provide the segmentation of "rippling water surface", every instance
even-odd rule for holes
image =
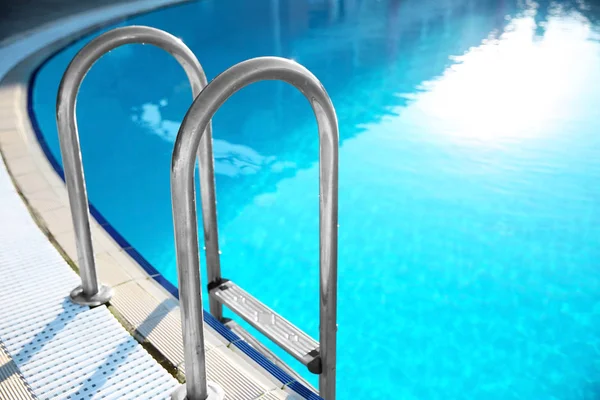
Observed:
[[[239,61],[255,56],[277,55],[297,60],[313,71],[328,90],[337,109],[340,126],[339,329],[338,393],[340,399],[596,399],[600,397],[600,56],[600,5],[587,1],[404,1],[204,0],[133,18],[120,25],[143,24],[162,28],[182,38],[197,55],[210,78]],[[308,103],[290,87],[272,82],[256,84],[233,96],[214,118],[219,222],[224,274],[318,338],[318,136]],[[191,100],[189,85],[179,65],[162,51],[148,46],[131,45],[113,51],[96,64],[83,83],[77,109],[90,199],[113,226],[174,284],[176,280],[169,188],[169,161],[178,126]],[[89,37],[57,54],[39,70],[32,99],[36,118],[54,156],[60,158],[53,112],[58,82],[70,59]]]

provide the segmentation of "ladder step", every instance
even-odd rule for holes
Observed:
[[[320,374],[322,369],[319,348],[319,343],[285,319],[256,299],[233,282],[227,280],[223,280],[217,283],[209,285],[209,294],[215,300],[226,306],[263,334],[273,341],[299,361],[308,367],[309,371],[316,374]]]
[[[245,329],[232,319],[224,324],[228,328],[256,350],[272,362],[310,390],[317,394],[320,392],[314,387],[294,370],[284,363],[280,358],[253,336]]]

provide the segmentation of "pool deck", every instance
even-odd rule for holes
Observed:
[[[167,0],[147,0],[109,6],[69,15],[35,31],[13,32],[17,37],[0,42],[0,153],[3,160],[0,164],[0,326],[0,398],[4,399],[4,393],[11,393],[11,398],[92,398],[167,398],[185,373],[179,301],[160,286],[95,220],[91,221],[99,280],[113,287],[115,294],[109,305],[93,308],[77,306],[69,301],[68,294],[78,284],[76,247],[65,185],[45,156],[35,136],[27,111],[29,78],[36,67],[54,51],[83,33],[115,19],[175,2]],[[284,374],[277,377],[268,372],[238,347],[237,339],[228,339],[210,326],[205,325],[208,379],[216,382],[224,388],[227,398],[243,400],[260,399],[284,399],[298,396],[289,386],[298,383]],[[320,399],[313,393],[306,398]]]
[[[0,299],[0,341],[5,350],[4,357],[12,359],[12,363],[4,362],[13,368],[10,375],[22,386],[28,386],[38,399],[55,398],[80,398],[89,394],[99,398],[128,398],[167,399],[178,383],[117,321],[106,306],[91,308],[72,303],[65,294],[78,284],[79,278],[35,224],[12,184],[6,170],[0,171],[0,219],[3,227],[0,231]],[[18,397],[9,391],[8,399]]]

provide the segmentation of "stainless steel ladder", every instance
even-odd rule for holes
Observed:
[[[112,299],[113,289],[98,282],[90,227],[89,208],[75,110],[77,97],[81,84],[87,73],[97,60],[110,51],[125,44],[151,44],[166,51],[176,58],[185,71],[191,86],[194,99],[208,83],[205,74],[199,62],[191,50],[178,38],[164,31],[146,26],[128,26],[111,30],[93,39],[77,53],[65,71],[58,90],[56,114],[59,139],[65,178],[74,228],[81,284],[70,292],[70,297],[73,302],[83,305],[96,306],[107,303]],[[213,180],[213,184],[205,187],[203,191],[203,199],[215,199],[215,194],[206,191],[214,190],[214,172],[212,148],[212,128],[209,120],[202,139],[198,144],[197,148],[202,180],[207,181],[209,176]],[[207,384],[205,374],[203,380],[196,385],[200,388],[188,395],[188,400],[203,400],[207,398],[209,388],[215,399],[223,398],[223,393],[212,383]],[[200,363],[204,372],[205,359],[202,349],[202,358],[191,364]],[[189,326],[184,316],[182,326]],[[181,395],[180,391],[173,394],[174,399]],[[204,212],[210,212],[210,205]]]
[[[79,267],[82,283],[71,292],[71,300],[79,304],[94,306],[107,303],[111,299],[113,292],[111,288],[98,282],[89,219],[89,208],[75,111],[77,96],[84,77],[97,60],[110,51],[125,44],[152,44],[170,53],[183,66],[191,86],[194,99],[207,84],[207,79],[199,62],[191,50],[178,38],[164,31],[146,26],[128,26],[109,31],[92,40],[78,52],[68,66],[63,76],[58,90],[56,115],[59,140],[67,189],[74,227]],[[213,172],[212,139],[211,123],[209,123],[198,151],[200,166],[203,173],[212,177]]]
[[[222,305],[227,306],[305,365],[312,372],[319,375],[319,394],[326,400],[335,400],[337,309],[338,145],[339,141],[337,118],[331,100],[317,78],[302,66],[290,60],[274,57],[264,57],[248,60],[231,67],[208,84],[203,70],[194,54],[177,38],[161,30],[143,26],[130,26],[112,30],[97,37],[80,50],[71,62],[62,78],[57,99],[57,122],[66,183],[72,215],[82,284],[71,292],[71,300],[79,304],[95,306],[109,302],[113,292],[111,288],[98,283],[90,229],[89,210],[75,111],[77,95],[85,75],[97,60],[109,51],[124,44],[141,43],[152,44],[171,53],[183,67],[190,81],[195,100],[185,116],[175,143],[171,172],[171,187],[186,370],[186,384],[172,396],[194,400],[216,399],[223,396],[212,382],[207,385],[206,379],[197,223],[194,186],[194,166],[196,151],[199,157],[203,223],[208,272],[211,314],[224,323]],[[309,101],[317,119],[320,142],[320,342],[316,341],[232,282],[221,277],[219,256],[211,118],[216,111],[233,93],[250,84],[262,80],[282,80],[298,88]]]
[[[218,76],[205,87],[189,109],[180,128],[174,148],[171,172],[171,188],[181,309],[184,323],[185,357],[187,379],[186,388],[189,399],[205,399],[202,384],[205,379],[204,365],[199,362],[203,357],[202,307],[194,178],[195,151],[213,115],[230,96],[247,85],[264,80],[282,80],[298,88],[310,102],[318,123],[320,148],[320,342],[316,341],[231,281],[223,278],[220,271],[216,209],[214,194],[214,176],[200,181],[210,298],[210,308],[212,315],[223,321],[222,306],[225,305],[305,365],[312,372],[319,375],[319,393],[326,400],[335,400],[336,361],[338,185],[338,155],[339,137],[337,119],[332,103],[324,88],[314,75],[296,62],[278,57],[261,57],[248,60],[235,65]]]

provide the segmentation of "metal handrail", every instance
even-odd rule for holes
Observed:
[[[178,133],[174,148],[171,171],[171,190],[178,271],[180,303],[184,336],[184,356],[186,368],[186,385],[188,400],[204,400],[207,393],[202,391],[205,384],[203,314],[199,263],[197,215],[195,200],[194,175],[194,153],[213,115],[230,96],[247,85],[263,80],[279,80],[287,82],[300,90],[309,101],[317,119],[320,142],[320,297],[320,349],[322,360],[322,371],[319,381],[320,395],[327,400],[335,400],[337,308],[337,233],[338,211],[338,151],[339,139],[337,119],[332,103],[324,88],[314,75],[304,67],[293,61],[276,57],[262,57],[248,60],[235,65],[218,76],[206,86],[187,112]],[[220,278],[220,274],[213,271],[208,274]],[[216,227],[208,225],[209,231],[216,231]],[[204,214],[205,228],[207,218]],[[216,223],[216,219],[207,219]]]
[[[180,39],[164,31],[144,26],[129,26],[112,30],[97,37],[80,50],[72,60],[62,78],[57,97],[57,121],[60,145],[67,188],[75,233],[79,266],[82,284],[71,292],[71,299],[78,304],[91,305],[99,305],[108,302],[112,296],[112,288],[98,283],[90,227],[88,201],[81,157],[80,144],[75,112],[76,101],[80,86],[86,74],[96,61],[109,51],[126,44],[145,43],[159,47],[173,55],[182,66],[190,82],[194,99],[207,83],[206,75],[195,55]],[[206,127],[206,132],[198,150],[201,177],[202,181],[203,209],[204,215],[217,215],[214,211],[214,170],[212,150],[212,129],[209,121]],[[217,232],[207,231],[207,242],[211,249],[218,254]],[[220,271],[218,260],[210,264],[214,271]]]

